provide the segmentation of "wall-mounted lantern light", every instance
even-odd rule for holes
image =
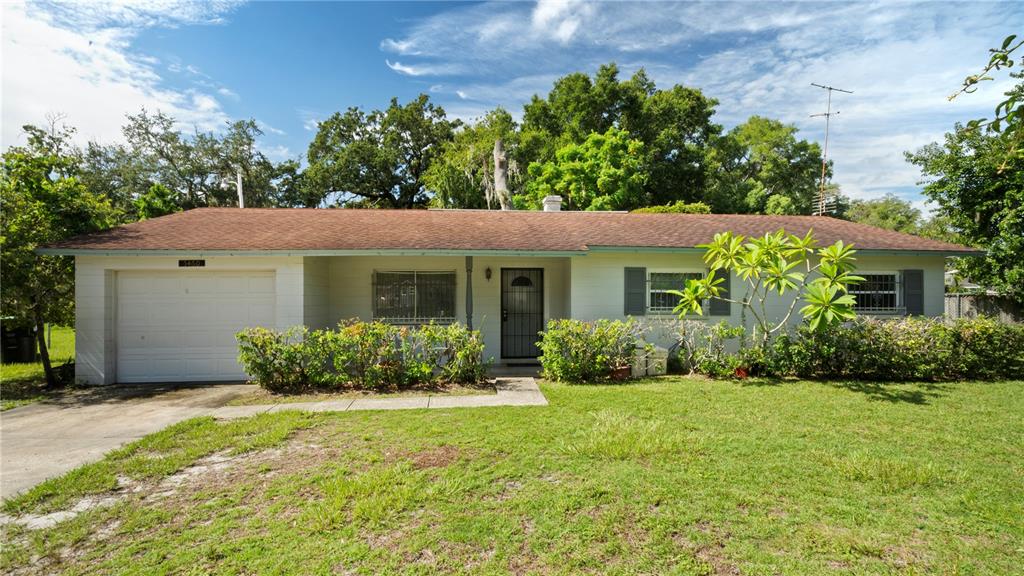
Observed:
[[[489,282],[492,276],[492,271],[490,267],[485,268],[485,277]]]

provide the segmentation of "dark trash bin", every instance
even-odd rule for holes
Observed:
[[[4,363],[28,363],[35,362],[37,358],[36,349],[36,339],[32,329],[20,328],[9,329],[5,328],[0,331],[0,360]]]

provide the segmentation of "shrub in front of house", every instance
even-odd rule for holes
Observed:
[[[239,361],[257,384],[273,392],[286,393],[298,393],[312,389],[312,384],[306,373],[309,349],[306,343],[307,330],[302,326],[280,332],[261,327],[247,329],[237,334],[240,350]]]
[[[876,319],[860,317],[853,321],[815,332],[802,328],[795,334],[778,337],[770,346],[757,369],[761,374],[834,379],[843,378],[883,381],[940,380],[974,379],[983,380],[1019,377],[1024,371],[1024,326],[999,322],[989,318],[963,319],[952,322],[936,319],[910,317],[895,319]]]
[[[467,330],[463,324],[438,325],[432,324],[421,327],[420,333],[433,352],[429,358],[435,361],[439,367],[440,377],[443,381],[464,384],[470,384],[478,382],[484,378],[487,368],[487,363],[483,362],[484,352],[484,343],[479,331]]]
[[[549,320],[539,345],[541,353],[540,360],[545,377],[557,381],[576,383],[591,382],[610,378],[614,372],[628,368],[632,363],[637,347],[642,344],[641,329],[634,320],[599,320],[591,322],[567,319]]]
[[[729,342],[738,341],[744,336],[744,328],[730,325],[726,320],[713,325],[701,320],[681,320],[678,325],[676,335],[678,341],[676,363],[681,372],[702,374],[714,377],[725,377],[733,375],[736,369],[741,366],[741,355],[729,353],[727,347]]]
[[[483,379],[487,366],[483,356],[483,341],[480,332],[468,330],[463,324],[411,326],[397,326],[381,322],[353,321],[344,321],[335,329],[309,331],[303,327],[281,332],[260,328],[250,328],[239,333],[240,361],[253,382],[273,392],[292,393],[314,390],[334,390],[352,388],[371,390],[397,389],[440,382],[471,384]]]
[[[1021,378],[1024,373],[1024,324],[1014,324],[1004,323],[992,318],[982,317],[971,319],[958,319],[952,323],[951,328],[954,350],[954,365],[957,376],[963,378],[974,378],[990,380],[1004,378]]]

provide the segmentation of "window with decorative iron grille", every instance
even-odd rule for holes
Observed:
[[[856,300],[855,310],[860,313],[898,313],[902,311],[900,299],[900,286],[899,275],[895,273],[857,273],[865,279],[864,281],[850,286],[849,292]]]
[[[427,272],[419,271],[382,271],[374,273],[373,284],[374,301],[373,306],[374,319],[392,323],[409,324],[419,324],[433,321],[442,323],[455,321],[456,283],[456,273],[452,271]]]
[[[671,313],[679,301],[679,297],[668,293],[669,290],[683,290],[687,281],[694,279],[698,280],[703,277],[703,273],[697,272],[650,272],[648,279],[648,311],[655,314],[660,313]]]

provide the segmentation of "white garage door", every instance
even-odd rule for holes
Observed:
[[[274,326],[275,294],[274,272],[149,271],[145,272],[119,272],[117,276],[117,379],[121,382],[151,382],[241,380],[246,376],[237,362],[238,350],[235,334],[246,326]]]

